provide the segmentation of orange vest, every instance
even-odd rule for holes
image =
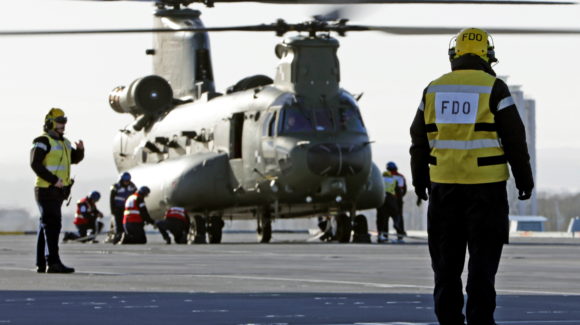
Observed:
[[[140,214],[140,206],[144,206],[145,202],[141,202],[138,206],[137,201],[139,197],[138,193],[134,193],[128,197],[125,203],[125,208],[124,213],[123,224],[130,223],[144,223],[142,216]]]

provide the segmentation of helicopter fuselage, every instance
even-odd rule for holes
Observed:
[[[169,206],[182,206],[191,211],[218,213],[235,218],[251,218],[257,207],[276,205],[278,217],[297,217],[343,210],[372,208],[381,204],[383,195],[382,180],[377,167],[372,164],[369,140],[355,100],[348,92],[341,90],[337,93],[336,107],[325,107],[313,110],[301,106],[300,97],[293,93],[285,92],[274,86],[261,87],[217,97],[210,100],[204,99],[178,106],[147,128],[137,131],[130,126],[121,131],[115,141],[115,161],[120,171],[129,170],[138,184],[148,186],[153,190],[147,202],[151,215],[159,217]]]

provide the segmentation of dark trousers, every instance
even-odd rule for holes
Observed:
[[[36,266],[41,267],[48,265],[61,263],[58,244],[61,227],[61,207],[64,200],[64,195],[61,189],[51,187],[49,188],[35,188],[35,193],[36,201],[40,211],[40,217],[39,228],[37,237],[36,260]]]
[[[383,205],[377,209],[376,224],[377,222],[377,230],[380,234],[382,232],[388,235],[389,229],[389,218],[393,218],[393,225],[397,233],[399,239],[401,239],[406,235],[403,224],[402,217],[397,200],[395,196],[387,193],[385,197],[385,200]]]
[[[496,306],[495,278],[498,268],[503,246],[507,242],[509,233],[508,206],[505,182],[473,185],[451,184],[432,184],[428,210],[428,241],[435,281],[434,298],[436,315],[441,325],[463,325],[466,317],[468,325],[495,325],[493,314]],[[467,294],[466,315],[462,313],[464,302],[461,277],[467,248],[469,252],[468,273],[466,290]]]
[[[89,231],[91,231],[91,234],[97,235],[96,234],[100,233],[103,227],[103,223],[99,221],[91,221],[87,224],[77,225],[76,226],[78,230],[78,235],[81,237],[86,237]]]
[[[406,236],[406,233],[404,225],[403,206],[403,198],[401,197],[397,197],[397,204],[399,215],[399,227],[403,235]]]
[[[123,221],[124,215],[124,207],[115,207],[112,212],[113,212],[114,219],[115,225],[115,234],[120,236],[124,231]]]
[[[172,234],[176,243],[187,243],[187,236],[189,229],[187,225],[184,221],[174,218],[168,218],[166,219],[160,220],[156,222],[158,229],[165,240],[167,240],[170,238],[168,232]]]
[[[122,244],[146,244],[147,240],[144,229],[144,223],[132,222],[124,224],[124,230],[125,232]]]

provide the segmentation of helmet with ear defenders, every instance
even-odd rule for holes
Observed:
[[[44,129],[48,131],[54,129],[55,125],[55,121],[57,123],[63,123],[63,124],[67,122],[67,119],[63,110],[59,108],[51,108],[47,115],[45,117],[44,125]]]
[[[477,55],[487,62],[492,63],[497,61],[494,49],[493,38],[484,30],[476,28],[467,28],[460,31],[456,36],[451,39],[448,53],[450,61],[467,54]]]

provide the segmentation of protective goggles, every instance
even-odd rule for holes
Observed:
[[[64,116],[59,116],[54,119],[54,122],[62,124],[66,124],[67,122],[67,118]]]

